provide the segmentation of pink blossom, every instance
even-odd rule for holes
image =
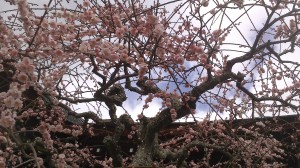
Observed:
[[[0,121],[0,125],[1,125],[7,128],[11,128],[15,125],[15,121],[16,122],[14,118],[15,114],[15,112],[8,110],[3,111],[1,112]]]
[[[113,54],[111,55],[109,60],[112,60],[110,61],[115,62],[119,60],[119,56],[117,54]]]
[[[205,58],[201,58],[200,62],[203,64],[206,64],[207,63],[207,59]]]
[[[217,40],[217,38],[221,35],[222,31],[221,29],[216,29],[218,30],[214,30],[212,33],[213,40]]]
[[[57,27],[57,23],[54,21],[50,21],[49,24],[51,28],[56,29]]]
[[[0,166],[1,168],[5,168],[6,166],[6,159],[4,157],[0,156]]]
[[[79,48],[80,51],[82,52],[86,52],[90,50],[91,50],[91,48],[88,42],[85,42],[81,43],[81,44]]]
[[[59,154],[58,157],[60,159],[64,159],[65,158],[65,154]]]
[[[28,77],[24,72],[20,72],[17,77],[17,79],[21,82],[25,83],[28,79]]]
[[[126,53],[121,53],[120,58],[122,61],[126,61],[126,60],[128,56]]]
[[[43,165],[44,163],[44,162],[43,158],[39,157],[36,158],[39,165]]]
[[[56,49],[55,51],[54,49],[54,54],[57,56],[62,56],[64,52],[60,49]]]
[[[179,56],[176,58],[176,63],[179,64],[184,64],[184,58]]]
[[[117,27],[116,30],[116,35],[118,38],[122,38],[124,36],[125,30],[126,29],[122,28]]]
[[[34,68],[36,67],[32,64],[32,60],[31,59],[27,57],[23,57],[22,63],[21,61],[17,66],[18,69],[23,72],[29,74],[33,74]]]
[[[59,125],[56,125],[56,131],[61,132],[63,131],[63,126],[61,124],[57,124]]]
[[[23,57],[22,62],[24,65],[31,65],[32,64],[32,60],[31,59],[27,57]]]
[[[93,36],[97,34],[97,30],[95,29],[90,29],[89,32],[90,35]]]
[[[103,55],[107,58],[109,58],[111,54],[111,50],[108,48],[103,48],[102,51]]]
[[[6,137],[4,136],[0,136],[0,143],[2,144],[6,144],[8,142]]]
[[[153,32],[153,33],[155,37],[159,37],[163,35],[164,31],[165,31],[164,28],[163,24],[157,24],[154,29]]]
[[[15,101],[13,97],[11,96],[8,97],[4,99],[4,104],[5,102],[6,107],[11,108],[15,107],[14,106]]]
[[[300,88],[300,81],[296,82],[295,81],[294,87],[296,88]]]
[[[19,100],[21,99],[16,99],[14,102],[14,109],[21,109],[23,106],[23,101]]]
[[[46,141],[47,148],[51,149],[53,145],[54,141],[51,139]]]
[[[116,27],[121,27],[122,25],[122,23],[119,16],[118,15],[114,15],[113,18],[114,24],[115,22]]]
[[[153,15],[147,15],[147,19],[146,17],[147,23],[154,25],[158,23],[158,17]]]
[[[88,0],[84,0],[83,2],[83,6],[86,7],[90,6],[89,5],[89,1]]]
[[[52,80],[47,78],[48,79],[44,79],[43,83],[46,88],[50,88],[54,85],[53,84]]]
[[[18,55],[18,50],[14,49],[10,51],[10,56],[12,56],[13,57]]]
[[[44,139],[49,140],[51,139],[51,136],[49,132],[47,131],[45,132],[43,132],[42,135]]]
[[[30,36],[31,32],[29,31],[31,31],[30,27],[31,23],[29,19],[29,13],[30,15],[28,4],[26,0],[19,0],[17,4],[19,12],[21,17],[19,18],[22,20],[24,29],[25,29],[26,34]]]
[[[82,132],[78,130],[73,130],[72,132],[72,136],[75,136],[76,137],[82,134]]]
[[[139,59],[138,57],[138,63],[140,64],[144,63],[144,58],[140,57]]]
[[[130,31],[130,34],[135,35],[139,32],[138,31],[136,28],[132,27],[131,27],[129,31]]]
[[[17,6],[18,4],[18,8],[20,12],[20,14],[22,17],[26,17],[29,13],[27,5],[28,5],[26,0],[19,0]]]

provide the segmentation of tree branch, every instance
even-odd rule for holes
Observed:
[[[253,100],[257,102],[264,101],[277,101],[281,103],[285,106],[288,106],[292,108],[293,108],[296,112],[298,108],[299,110],[299,106],[296,106],[290,103],[289,103],[286,101],[277,97],[263,97],[259,98],[257,97],[252,93],[244,87],[242,86],[241,82],[237,82],[236,85],[236,86],[246,94]]]
[[[93,120],[96,124],[100,124],[103,123],[103,120],[98,117],[98,115],[93,112],[89,111],[90,112],[77,113],[74,111],[68,106],[62,103],[59,103],[58,106],[62,107],[64,109],[68,112],[67,115],[69,115],[73,116],[77,118],[82,118],[82,116],[85,120],[89,120],[89,119]]]
[[[223,154],[231,160],[233,156],[229,153],[223,150],[226,148],[222,146],[213,145],[202,142],[198,140],[195,140],[185,146],[177,152],[176,153],[169,150],[168,149],[164,150],[158,149],[155,151],[155,155],[159,158],[165,160],[165,159],[176,160],[177,162],[176,167],[182,167],[184,163],[184,161],[188,156],[188,154],[189,150],[195,147],[208,148],[220,151]]]

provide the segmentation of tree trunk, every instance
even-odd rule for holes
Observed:
[[[133,159],[133,161],[132,166],[136,167],[141,166],[153,166],[153,161],[152,157],[153,153],[151,149],[148,149],[143,146],[140,146],[137,151]]]
[[[143,128],[141,129],[145,131],[145,134],[141,136],[143,140],[141,145],[138,148],[133,160],[132,166],[136,167],[143,166],[148,166],[152,167],[153,166],[153,162],[154,152],[156,150],[155,148],[159,145],[155,145],[158,143],[158,133],[152,129],[152,128],[147,121],[147,125],[146,122]]]

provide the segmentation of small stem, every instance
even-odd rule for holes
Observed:
[[[28,162],[35,161],[35,158],[31,159],[30,159],[26,161],[25,161],[14,167],[15,168],[21,167],[22,166],[28,163]]]
[[[30,147],[33,153],[35,162],[36,162],[37,168],[40,168],[40,163],[39,165],[37,154],[35,149],[31,143],[27,145],[31,146]]]

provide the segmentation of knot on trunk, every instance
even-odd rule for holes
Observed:
[[[120,85],[122,84],[116,84],[114,85],[113,85],[110,89],[107,94],[107,96],[111,98],[117,106],[122,106],[122,103],[127,99],[124,88]]]
[[[148,77],[144,76],[142,79],[138,80],[139,81],[135,84],[142,89],[144,95],[145,94],[152,93],[154,94],[160,91],[161,90],[157,87],[156,87],[154,83],[149,80],[148,81]]]
[[[122,103],[127,99],[124,88],[120,85],[122,84],[116,84],[111,87],[106,95],[103,95],[101,89],[96,91],[94,95],[94,97],[99,99],[101,101],[105,101],[103,102],[114,104],[118,106],[122,106]]]

